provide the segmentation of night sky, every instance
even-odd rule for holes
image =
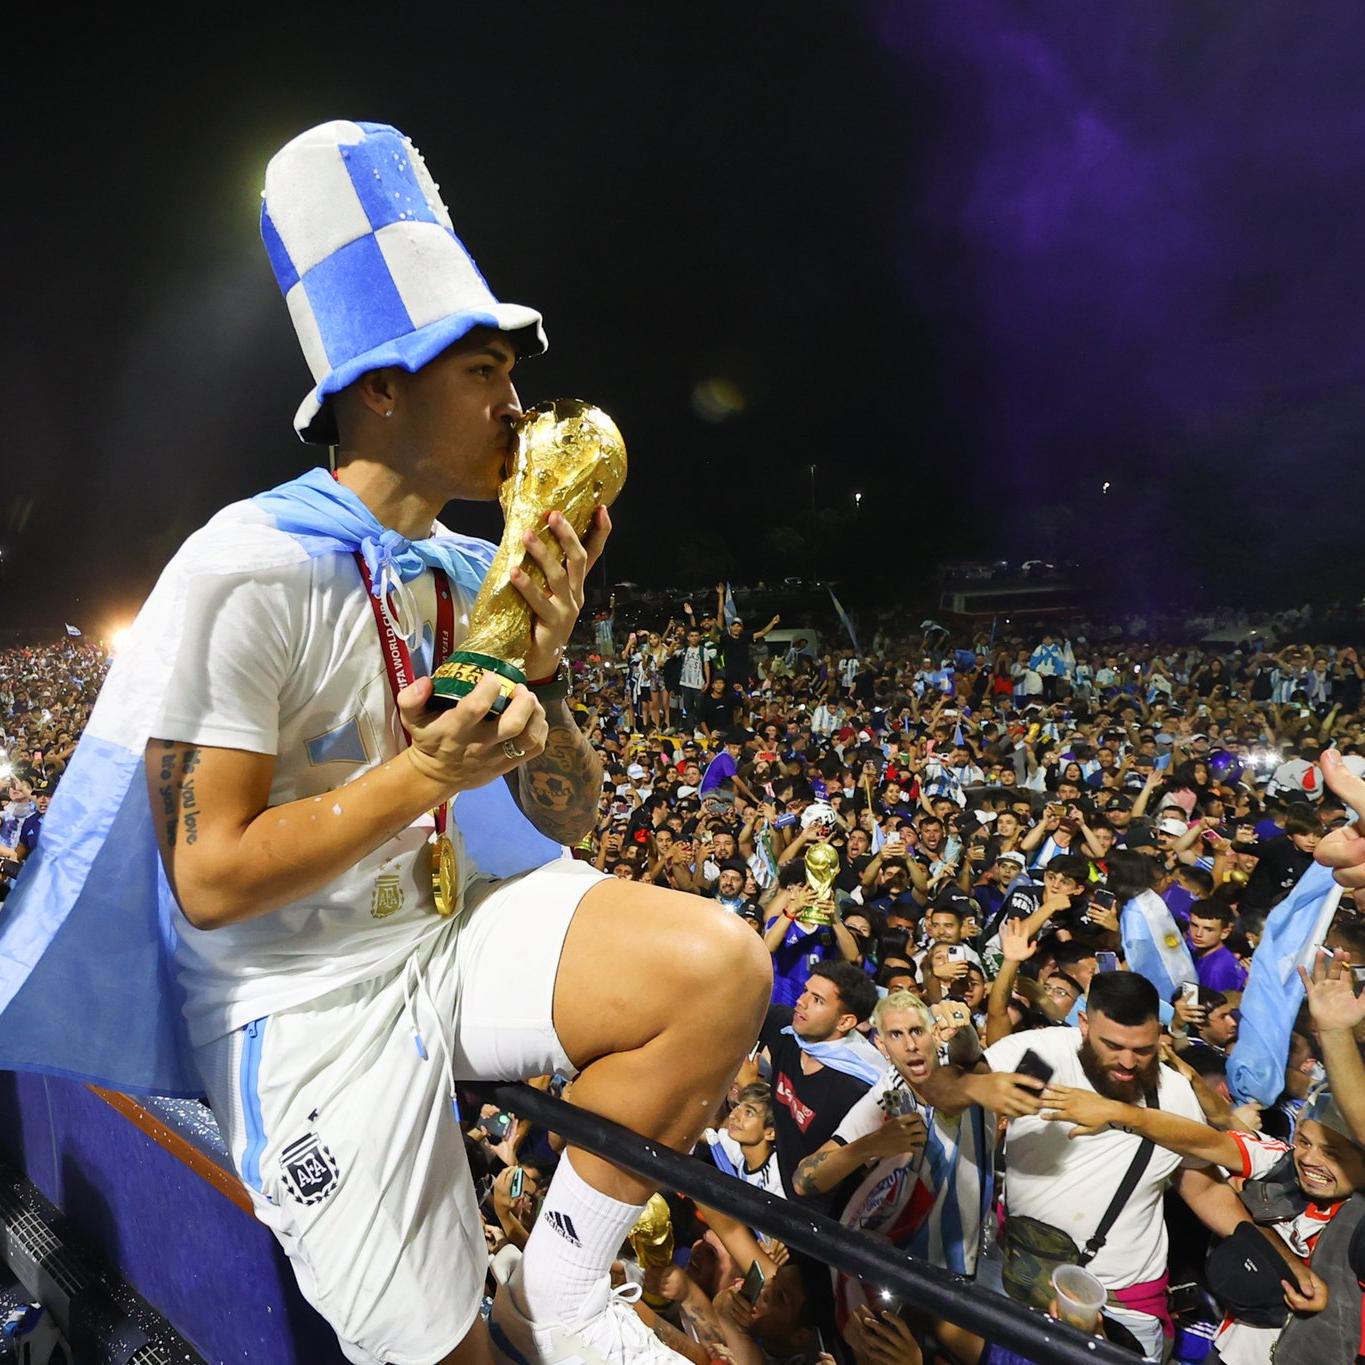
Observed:
[[[1292,7],[1270,1],[826,0],[826,4],[521,4],[362,8],[164,32],[117,26],[15,33],[10,56],[27,78],[10,102],[4,356],[8,386],[0,497],[5,625],[83,624],[93,634],[132,611],[179,540],[221,505],[298,473],[314,458],[289,425],[310,380],[258,238],[259,188],[268,155],[302,128],[335,116],[397,123],[423,151],[463,238],[499,296],[542,309],[552,348],[517,371],[523,402],[575,393],[617,417],[633,461],[606,567],[611,578],[666,582],[818,571],[836,576],[854,599],[911,590],[943,556],[1077,558],[1129,600],[1320,597],[1359,593],[1356,471],[1365,441],[1365,9],[1353,2]],[[497,535],[492,509],[461,506],[447,516],[463,529]]]

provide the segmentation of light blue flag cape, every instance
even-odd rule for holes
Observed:
[[[802,1051],[829,1068],[861,1080],[870,1086],[883,1076],[890,1065],[885,1057],[856,1030],[839,1041],[831,1040],[812,1042],[799,1037],[790,1025],[780,1031],[793,1038]]]
[[[140,1093],[196,1095],[202,1092],[181,1010],[183,998],[172,969],[176,909],[163,876],[143,773],[143,751],[167,684],[176,641],[164,637],[165,613],[154,590],[116,660],[43,824],[43,836],[0,915],[0,1069],[35,1070]],[[281,563],[360,550],[377,582],[386,564],[407,581],[437,564],[471,597],[488,569],[495,548],[485,541],[445,534],[415,544],[381,527],[363,503],[320,469],[256,498],[255,505],[273,521]],[[555,860],[564,850],[533,829],[500,780],[459,796],[459,826],[469,852],[481,869],[501,878]]]
[[[1148,890],[1126,902],[1120,914],[1120,933],[1125,957],[1131,970],[1145,976],[1156,988],[1160,998],[1167,1002],[1183,984],[1197,982],[1197,972],[1191,955],[1181,932],[1165,903],[1155,891]]]
[[[1343,890],[1335,883],[1331,869],[1316,863],[1310,866],[1283,902],[1272,909],[1252,958],[1251,970],[1240,1001],[1241,1019],[1236,1046],[1230,1055],[1227,1070],[1229,1086],[1238,1103],[1254,1101],[1263,1105],[1273,1104],[1284,1089],[1284,1076],[1293,1026],[1304,997],[1304,988],[1296,970],[1299,965],[1311,966],[1316,945],[1325,937]]]

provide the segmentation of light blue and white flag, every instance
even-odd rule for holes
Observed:
[[[847,633],[856,654],[862,654],[851,619],[835,594],[832,587],[828,587],[828,591],[837,616]]]
[[[1317,946],[1325,937],[1343,892],[1329,868],[1315,863],[1305,872],[1285,900],[1271,910],[1253,957],[1251,969],[1240,1003],[1241,1019],[1236,1046],[1229,1058],[1227,1070],[1229,1086],[1238,1103],[1253,1101],[1265,1105],[1272,1104],[1284,1090],[1284,1076],[1293,1026],[1304,997],[1304,989],[1296,969],[1300,965],[1311,967]]]
[[[65,628],[67,635],[71,637],[81,637],[82,633],[79,629],[70,623],[66,623]]]
[[[724,589],[722,609],[724,618],[724,624],[727,628],[734,622],[741,619],[734,600],[730,584],[727,580]]]
[[[885,1057],[862,1034],[855,1030],[841,1039],[833,1039],[817,1042],[808,1041],[796,1034],[793,1027],[789,1026],[780,1031],[794,1039],[801,1051],[831,1069],[856,1078],[871,1086],[885,1074],[889,1065]]]
[[[1169,1001],[1184,983],[1197,983],[1197,971],[1184,937],[1166,905],[1155,891],[1148,890],[1126,902],[1120,914],[1120,931],[1125,957],[1130,968],[1152,982],[1162,1000]]]

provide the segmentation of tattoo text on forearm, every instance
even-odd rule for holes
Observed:
[[[185,844],[192,845],[197,841],[200,814],[193,775],[201,760],[201,750],[196,747],[184,747],[173,741],[163,741],[159,764],[158,789],[167,846],[174,847],[183,827]]]

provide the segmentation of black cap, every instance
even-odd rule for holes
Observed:
[[[1234,1232],[1211,1250],[1206,1263],[1206,1275],[1209,1288],[1220,1304],[1240,1321],[1252,1326],[1277,1327],[1283,1325],[1288,1315],[1284,1302],[1282,1281],[1290,1277],[1284,1257],[1277,1252],[1253,1223],[1241,1223]]]

